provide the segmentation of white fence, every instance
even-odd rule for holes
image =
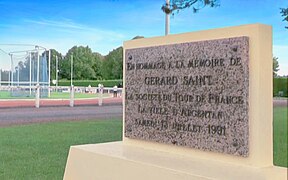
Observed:
[[[103,105],[102,104],[103,94],[107,94],[107,93],[111,94],[115,92],[116,88],[105,87],[105,88],[94,87],[90,87],[66,86],[57,86],[59,87],[53,86],[49,86],[51,87],[45,86],[0,86],[0,91],[7,91],[15,94],[15,92],[22,93],[26,95],[26,97],[34,97],[35,99],[35,107],[38,108],[40,107],[40,103],[41,95],[42,92],[48,93],[47,96],[50,97],[50,92],[70,93],[70,106],[73,107],[74,105],[74,94],[77,93],[86,93],[99,94],[98,103],[99,106]],[[117,88],[117,94],[121,96],[122,92],[122,88]]]

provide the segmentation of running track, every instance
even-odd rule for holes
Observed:
[[[120,98],[107,98],[103,100],[103,105],[98,107],[98,99],[87,99],[75,100],[75,107],[69,107],[69,100],[41,100],[40,108],[34,108],[35,102],[32,100],[0,100],[0,127],[16,124],[39,123],[43,122],[60,121],[74,121],[89,120],[117,118],[121,119],[123,114],[122,99]],[[287,107],[287,99],[274,99],[273,104],[277,107]]]
[[[52,107],[38,108],[31,107],[17,108],[6,108],[0,109],[0,127],[18,124],[40,123],[44,122],[65,121],[77,121],[90,120],[105,119],[109,119],[113,118],[122,119],[123,110],[122,109],[122,105],[117,105],[95,106],[77,106],[72,108],[65,106]]]
[[[74,100],[74,107],[69,107],[69,100],[62,100],[40,99],[40,108],[35,108],[35,100],[0,100],[0,127],[3,127],[18,124],[40,123],[44,122],[63,121],[78,121],[87,120],[106,119],[117,118],[121,119],[123,114],[122,105],[122,98],[103,98],[102,106],[98,106],[98,99],[78,99]]]
[[[35,100],[33,99],[27,99],[23,100],[19,99],[15,100],[16,99],[8,100],[0,100],[0,108],[4,108],[21,107],[35,107]],[[69,106],[70,101],[66,99],[41,99],[40,102],[40,108],[43,107],[62,106]],[[88,105],[93,105],[97,106],[98,104],[99,99],[93,98],[89,99],[76,99],[74,100],[74,104],[75,106]],[[102,105],[115,104],[121,104],[122,102],[122,98],[114,98],[110,97],[108,98],[103,98],[102,103]]]

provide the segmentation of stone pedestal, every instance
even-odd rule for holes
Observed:
[[[285,168],[271,166],[259,168],[234,164],[211,160],[190,157],[174,153],[170,153],[137,147],[137,146],[126,145],[122,142],[114,142],[112,143],[89,145],[72,146],[70,150],[64,177],[65,180],[80,180],[84,179],[107,180],[210,180],[214,179],[221,180],[242,180],[246,179],[261,180],[287,180],[287,169]]]
[[[64,179],[131,180],[158,180],[224,179],[283,180],[287,180],[287,169],[273,166],[272,105],[272,27],[260,24],[248,25],[195,32],[146,39],[146,38],[124,42],[124,95],[123,142],[92,145],[74,146],[70,148]],[[209,101],[194,102],[196,95],[206,98],[213,93],[220,96],[231,97],[234,104],[211,105]],[[189,60],[205,60],[205,58],[210,60],[219,58],[217,67],[203,67],[194,69],[193,64],[188,68]],[[208,117],[181,114],[179,110],[189,110],[201,110],[215,113],[212,118]],[[174,92],[186,95],[192,99],[184,102],[175,102]],[[140,94],[148,94],[151,99],[138,99],[134,97]],[[192,78],[189,84],[184,74]],[[174,113],[175,106],[178,113]],[[197,76],[198,72],[203,74]]]

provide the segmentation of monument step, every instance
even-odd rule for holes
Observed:
[[[262,168],[232,164],[213,160],[199,159],[177,154],[141,148],[132,145],[128,145],[122,142],[111,142],[113,143],[96,144],[73,146],[70,149],[69,156],[67,162],[64,180],[77,179],[114,180],[156,180],[160,179],[171,180],[208,180],[212,179],[229,180],[241,180],[245,179],[262,180],[283,180],[287,180],[287,168],[276,167],[274,166]]]

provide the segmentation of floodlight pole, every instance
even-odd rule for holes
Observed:
[[[13,57],[12,56],[14,55],[10,54],[9,54],[11,58],[11,86],[13,86],[13,66],[14,68],[13,61]],[[13,90],[13,89],[12,88],[12,90]]]
[[[37,85],[39,85],[40,79],[40,59],[39,52],[39,48],[40,47],[36,46],[37,50]]]
[[[11,83],[11,78],[10,80],[11,76],[10,78],[11,73],[8,73],[8,80],[9,84],[8,84],[10,87]]]
[[[166,21],[165,26],[165,35],[167,36],[170,32],[170,14],[169,13],[165,13],[166,17],[166,19],[165,23]],[[166,0],[166,7],[169,8],[170,4],[170,0]]]
[[[58,92],[58,71],[59,73],[58,66],[58,57],[56,54],[56,92]]]
[[[2,80],[2,69],[0,69],[0,86],[2,86],[2,82],[1,84]]]
[[[73,55],[71,55],[71,86],[73,86]]]
[[[20,79],[19,72],[19,66],[17,66],[17,86],[19,86],[19,77]]]
[[[48,73],[48,97],[50,97],[50,84],[51,80],[50,82],[51,77],[50,72],[51,74],[51,51],[49,48],[48,55],[48,62],[49,66]]]
[[[32,77],[32,69],[31,56],[31,52],[29,52],[29,67],[30,65],[29,72],[29,85],[30,89],[29,87],[30,97],[32,93],[32,87],[31,89],[32,83],[31,85]]]
[[[40,107],[40,86],[39,82],[40,78],[40,72],[39,74],[40,68],[40,61],[39,52],[39,48],[40,47],[36,46],[37,52],[37,81],[36,90],[36,94],[35,107],[38,108]]]
[[[70,96],[70,107],[73,107],[74,105],[74,93],[73,78],[73,55],[71,55],[71,81]]]

